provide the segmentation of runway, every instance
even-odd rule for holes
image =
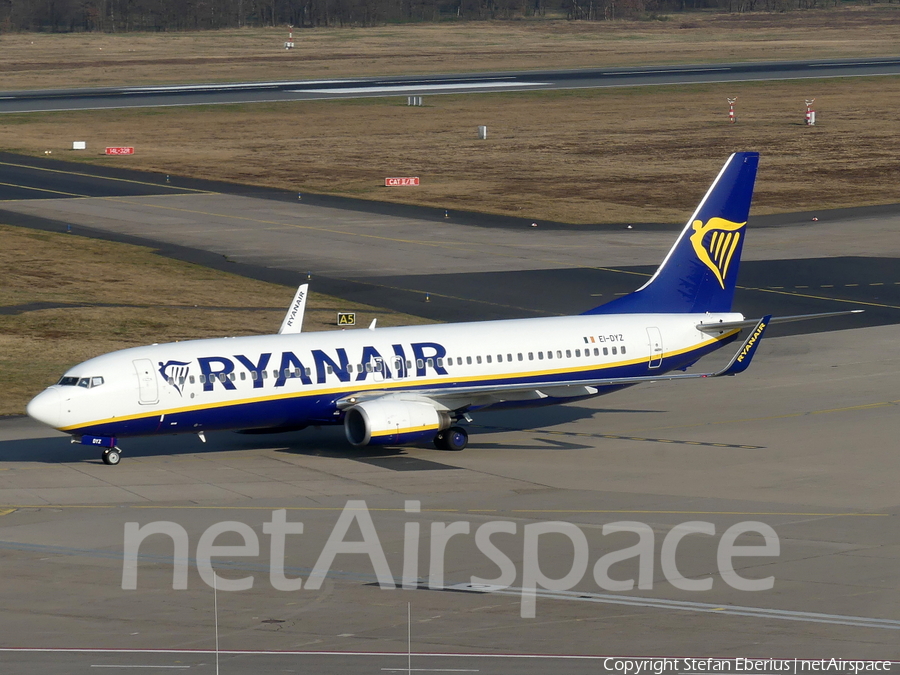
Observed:
[[[228,104],[392,96],[453,94],[583,88],[597,88],[824,78],[900,75],[900,57],[733,63],[524,72],[481,73],[472,75],[444,75],[324,80],[123,87],[111,88],[0,92],[0,113],[16,113],[117,108]]]
[[[900,533],[896,479],[898,340],[898,211],[881,208],[824,215],[814,224],[806,217],[751,220],[736,308],[744,312],[797,313],[863,305],[860,323],[830,323],[811,333],[765,338],[750,370],[736,378],[652,384],[581,403],[520,413],[480,414],[470,426],[471,444],[460,454],[419,447],[362,451],[348,447],[340,429],[314,429],[266,437],[211,433],[205,446],[194,436],[128,440],[121,466],[104,467],[94,451],[21,417],[0,421],[0,554],[5,582],[0,593],[0,647],[26,648],[0,652],[4,673],[65,673],[146,668],[213,672],[217,620],[222,673],[291,672],[375,673],[388,672],[572,673],[605,672],[601,656],[900,658]],[[445,219],[426,212],[340,209],[337,204],[296,203],[274,193],[254,194],[146,177],[144,192],[114,193],[106,178],[139,179],[130,174],[83,178],[83,196],[60,195],[2,202],[0,221],[54,229],[72,223],[75,233],[155,242],[164,252],[291,283],[311,269],[316,290],[346,289],[373,304],[478,319],[507,314],[562,313],[634,288],[666,253],[678,225],[631,229],[520,225],[464,214]],[[583,532],[589,551],[587,569],[568,591],[537,591],[535,618],[522,618],[526,526],[557,521]],[[385,590],[368,555],[338,554],[319,589],[309,587],[317,561],[349,500],[363,500],[395,583],[415,558],[414,588]],[[603,526],[624,521],[647,524],[654,535],[651,587],[612,591],[599,585],[593,565],[603,556],[635,544],[633,533],[603,533]],[[777,533],[778,554],[734,559],[738,573],[749,579],[775,578],[772,590],[740,591],[725,582],[717,556],[725,530],[748,521],[764,523]],[[222,578],[254,580],[249,590],[214,593],[198,574],[200,539],[213,525],[228,521],[249,525],[259,549],[222,553],[214,562]],[[139,547],[136,590],[123,589],[125,524],[176,523],[189,542],[185,557],[175,556],[171,538],[153,534]],[[275,555],[265,526],[278,508],[305,531],[287,538],[284,574],[305,584],[299,591],[276,591],[270,571]],[[516,531],[491,538],[517,570],[509,589],[470,585],[474,576],[490,581],[502,571],[475,541],[478,528],[496,521]],[[572,544],[561,534],[549,534],[538,549],[541,573],[560,580],[574,564]],[[676,575],[662,568],[662,544],[675,526],[695,521],[712,524],[715,535],[690,534],[678,546]],[[613,580],[639,579],[637,558],[616,562],[608,572]],[[442,551],[433,545],[442,524],[461,523]],[[187,589],[172,590],[175,563],[188,565]],[[409,524],[418,523],[421,536],[414,558],[407,557]],[[712,581],[707,591],[683,590],[681,581]],[[233,546],[247,542],[232,531],[215,543]],[[29,187],[56,189],[54,179],[42,177]],[[420,501],[420,514],[405,511],[408,500]],[[441,288],[424,304],[421,289]]]

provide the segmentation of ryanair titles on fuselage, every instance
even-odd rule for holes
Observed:
[[[294,351],[265,352],[252,357],[243,354],[206,356],[196,358],[204,391],[212,391],[217,381],[228,391],[236,388],[230,375],[241,367],[251,374],[251,380],[254,388],[262,388],[266,382],[266,373],[277,370],[274,387],[283,387],[288,379],[299,378],[303,384],[312,384],[314,376],[316,384],[325,384],[330,377],[339,382],[363,381],[375,371],[385,378],[408,377],[413,369],[417,377],[425,376],[429,368],[439,375],[447,375],[447,371],[437,360],[446,358],[446,349],[436,342],[416,342],[406,346],[399,344],[391,345],[391,354],[382,354],[375,346],[363,346],[359,358],[351,361],[345,348],[339,347],[329,353],[321,349],[314,349],[301,359]],[[378,370],[356,367],[357,372],[351,372],[350,364],[366,365],[374,362],[379,364]],[[173,379],[165,364],[160,363],[160,372],[169,380]]]

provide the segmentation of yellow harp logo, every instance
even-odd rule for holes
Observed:
[[[746,223],[736,223],[717,217],[713,217],[708,220],[706,224],[699,220],[695,220],[692,225],[694,232],[689,239],[697,256],[714,274],[724,291],[725,286],[724,281],[727,275],[731,260],[738,246],[741,236],[741,230]]]

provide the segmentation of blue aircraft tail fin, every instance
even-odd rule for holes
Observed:
[[[731,308],[759,157],[757,152],[732,153],[663,262],[648,282],[637,291],[590,310],[584,314],[646,313],[686,313],[729,312]]]

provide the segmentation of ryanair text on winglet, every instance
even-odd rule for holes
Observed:
[[[742,362],[745,357],[752,349],[759,337],[765,329],[767,325],[765,322],[760,322],[756,330],[741,351],[737,358],[737,362]]]

